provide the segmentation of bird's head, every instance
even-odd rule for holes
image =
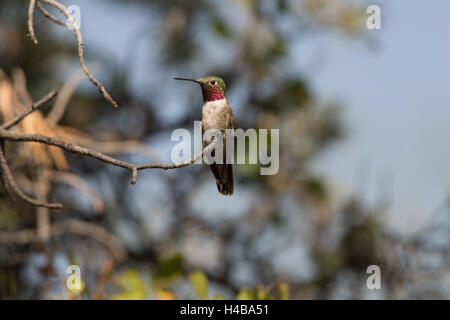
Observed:
[[[223,99],[225,98],[225,92],[226,86],[224,81],[222,78],[215,76],[208,76],[203,78],[198,79],[178,78],[174,78],[177,80],[190,81],[198,83],[202,87],[203,101],[213,101]]]

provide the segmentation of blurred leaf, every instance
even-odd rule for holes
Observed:
[[[303,106],[307,101],[311,99],[310,93],[308,87],[307,89],[306,83],[302,80],[293,80],[295,81],[291,82],[286,90],[286,94],[287,94],[291,95],[293,100],[297,105],[298,106]]]
[[[315,260],[318,268],[318,273],[314,282],[320,286],[324,286],[333,281],[336,276],[340,270],[341,266],[342,266],[341,257],[335,254],[325,253],[316,250],[313,254]]]
[[[364,24],[366,16],[365,15],[365,11],[361,8],[349,8],[341,13],[338,26],[345,32],[349,34],[355,34],[362,31],[365,25]]]
[[[161,261],[160,261],[154,274],[152,274],[152,285],[154,290],[164,289],[170,283],[178,278],[182,274],[182,270],[183,258],[181,253],[176,253]]]
[[[155,292],[156,298],[160,300],[175,300],[176,298],[174,294],[170,291],[168,290],[164,290],[160,289]]]
[[[157,266],[156,276],[160,278],[171,278],[180,274],[181,274],[182,270],[182,266],[183,258],[181,253],[176,253],[164,260],[160,261],[158,267]]]
[[[254,289],[248,288],[246,287],[242,288],[238,294],[236,299],[239,300],[269,300],[274,298],[270,295],[271,289],[263,286],[258,286]]]
[[[261,300],[266,300],[271,299],[270,293],[270,289],[262,286],[258,286],[256,290],[256,299]]]
[[[352,212],[350,211],[347,215],[350,225],[343,237],[341,246],[343,249],[342,256],[345,262],[348,266],[357,270],[360,270],[371,264],[376,264],[381,265],[383,262],[383,257],[380,253],[380,249],[379,243],[382,232],[380,223],[375,216],[371,215],[366,217],[356,209]],[[358,219],[364,219],[361,221]]]
[[[220,37],[223,38],[230,38],[231,34],[230,30],[228,26],[224,20],[219,18],[213,18],[211,24],[212,22],[212,27],[215,34]]]
[[[217,295],[215,295],[214,298],[214,300],[225,300],[225,297],[221,294]]]
[[[248,176],[255,177],[259,177],[260,175],[260,168],[261,166],[257,164],[243,164],[239,166],[239,171],[244,174]]]
[[[253,291],[249,288],[242,288],[238,294],[236,298],[238,300],[253,300],[256,298]]]
[[[278,36],[274,39],[274,44],[271,46],[270,51],[271,55],[275,57],[282,57],[286,56],[286,52],[287,52],[286,48],[286,44],[283,38],[282,38]]]
[[[68,294],[69,299],[76,299],[80,297],[86,290],[86,283],[85,283],[82,278],[80,281],[80,289],[68,289],[65,285],[66,290]]]
[[[325,184],[324,181],[319,178],[315,177],[310,177],[304,184],[306,189],[308,192],[310,196],[319,201],[324,201],[327,199],[328,195],[327,189]]]
[[[147,298],[147,288],[138,271],[134,269],[129,269],[124,272],[117,278],[117,282],[119,286],[123,288],[123,291],[120,293],[112,296],[111,299],[116,300],[141,300]]]
[[[278,296],[280,300],[288,300],[289,298],[289,287],[287,283],[279,283],[277,288],[278,290]]]
[[[68,258],[70,265],[78,265],[75,255],[71,252],[68,252]]]
[[[195,271],[195,272],[190,273],[189,278],[196,292],[200,299],[205,300],[209,299],[208,298],[208,293],[207,295],[208,289],[208,281],[206,277],[203,273],[199,271]]]
[[[288,10],[289,8],[287,3],[286,0],[278,0],[277,4],[278,9],[280,12],[284,12]]]

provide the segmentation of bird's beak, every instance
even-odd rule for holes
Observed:
[[[188,81],[194,82],[200,84],[201,84],[201,82],[197,80],[193,79],[183,78],[179,78],[177,77],[173,79],[177,80]]]

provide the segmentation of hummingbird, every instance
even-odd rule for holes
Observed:
[[[202,136],[205,131],[209,129],[216,129],[221,131],[223,136],[223,155],[224,157],[223,164],[212,163],[210,166],[216,180],[216,184],[219,192],[224,195],[232,195],[234,190],[233,165],[226,163],[226,129],[235,129],[235,124],[232,109],[229,105],[225,96],[226,86],[224,80],[216,76],[209,76],[199,79],[175,78],[177,80],[190,81],[199,84],[202,90],[203,99],[202,116]],[[211,142],[203,141],[203,149]]]

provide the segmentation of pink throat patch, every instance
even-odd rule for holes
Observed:
[[[212,101],[224,99],[225,98],[224,94],[219,90],[218,89],[214,90],[204,90],[203,93],[203,100],[206,101]]]

